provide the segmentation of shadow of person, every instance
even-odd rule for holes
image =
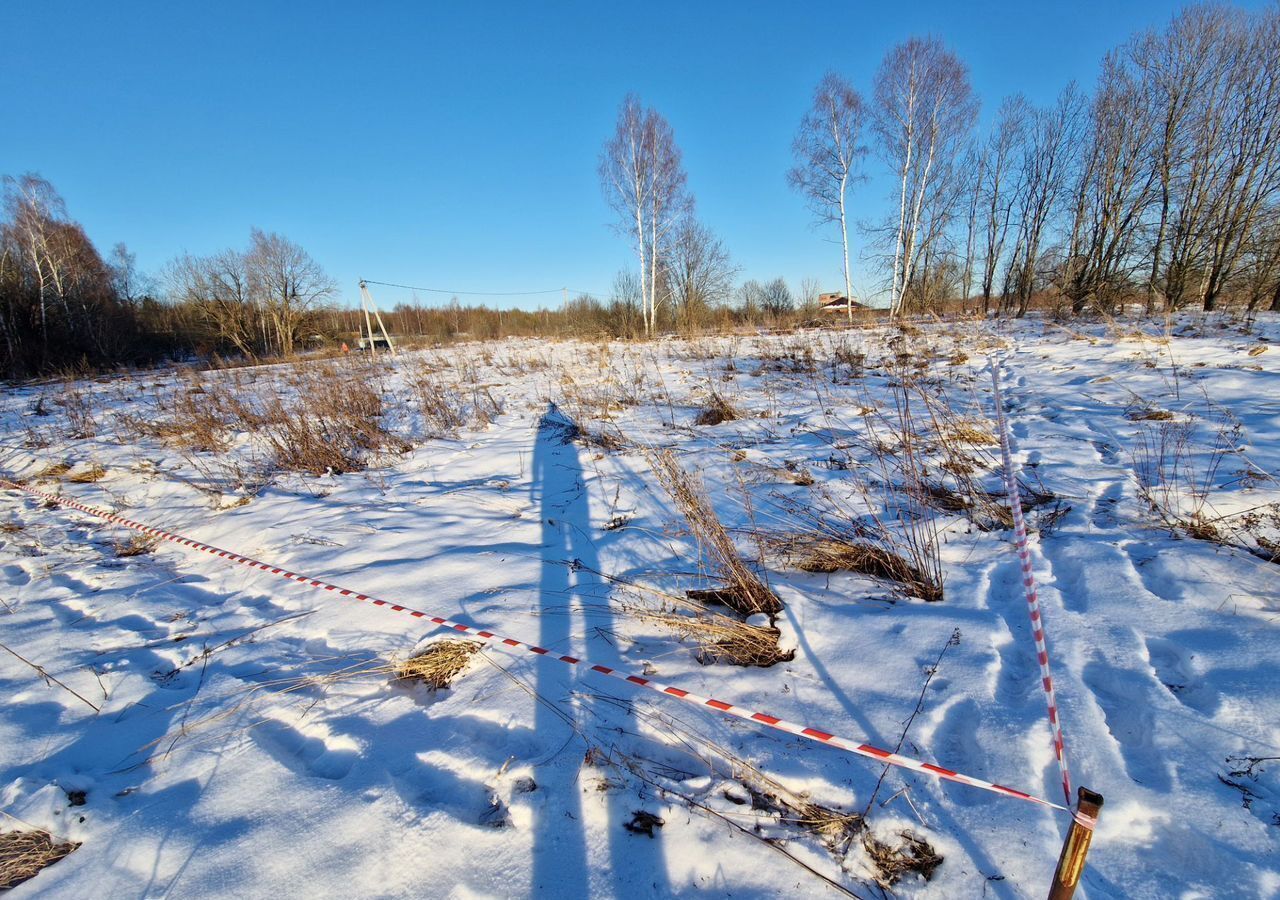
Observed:
[[[551,402],[539,423],[532,463],[532,495],[540,507],[543,564],[540,581],[540,645],[551,650],[587,658],[604,654],[612,663],[616,651],[599,641],[588,650],[588,635],[610,633],[614,618],[607,601],[609,586],[599,577],[599,560],[591,529],[588,494],[577,446],[573,443],[578,427]],[[583,757],[561,751],[555,786],[561,797],[554,805],[550,796],[535,818],[533,891],[548,895],[581,897],[590,893],[587,872],[585,821],[582,806],[583,789],[578,779]],[[616,897],[645,898],[670,894],[660,830],[651,838],[630,833],[624,826],[640,806],[634,794],[618,782],[619,766],[599,781],[607,793],[608,817],[607,832],[612,880],[606,891]],[[535,733],[548,744],[566,738],[566,728],[582,733],[588,726],[598,728],[596,721],[584,723],[572,692],[578,672],[550,660],[541,660],[537,672],[537,693],[559,709],[538,704]],[[616,756],[615,741],[636,733],[635,717],[629,701],[615,707],[608,717],[609,756]],[[574,648],[574,622],[580,623],[579,647]],[[587,748],[574,740],[571,730],[567,746]],[[587,746],[602,743],[595,737]]]

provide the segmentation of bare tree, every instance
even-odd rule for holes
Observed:
[[[983,163],[977,189],[981,218],[981,266],[980,284],[984,314],[988,312],[997,271],[1003,259],[1019,192],[1018,150],[1022,143],[1029,113],[1029,104],[1021,94],[1008,97],[1002,102],[995,127],[982,150]]]
[[[742,316],[748,322],[754,322],[758,314],[764,307],[765,288],[758,280],[752,279],[745,282],[738,287],[739,308]]]
[[[1231,33],[1239,31],[1240,13],[1222,6],[1202,5],[1185,8],[1164,31],[1150,31],[1134,38],[1127,47],[1130,64],[1139,72],[1154,107],[1155,123],[1153,162],[1158,186],[1157,217],[1146,290],[1148,313],[1154,310],[1156,293],[1162,286],[1166,300],[1177,306],[1181,301],[1195,256],[1208,194],[1210,163],[1220,140],[1237,49]],[[1169,261],[1164,263],[1168,243]]]
[[[1067,187],[1077,146],[1081,140],[1080,131],[1084,100],[1072,82],[1061,92],[1053,107],[1033,109],[1022,147],[1021,178],[1018,194],[1018,235],[1006,278],[1017,305],[1017,316],[1025,316],[1035,289],[1037,272],[1051,221],[1061,209],[1067,195]]]
[[[250,247],[244,259],[251,298],[262,310],[264,323],[268,329],[266,345],[285,356],[291,355],[301,336],[301,330],[309,314],[322,302],[335,292],[336,287],[317,262],[299,245],[280,235],[255,228],[251,230]]]
[[[660,257],[671,232],[692,208],[692,199],[688,193],[681,152],[676,145],[671,127],[663,117],[651,108],[644,108],[636,95],[628,95],[620,108],[614,137],[606,142],[600,158],[599,172],[606,201],[619,217],[618,231],[631,236],[641,270],[641,302],[646,334],[656,332]]]
[[[806,315],[812,315],[817,313],[821,286],[817,278],[807,277],[801,280],[798,300],[799,306]]]
[[[1208,243],[1200,292],[1203,310],[1215,310],[1219,298],[1236,272],[1257,226],[1264,221],[1269,205],[1280,195],[1280,4],[1274,4],[1249,19],[1237,42],[1239,77],[1227,123],[1217,186],[1208,223]]]
[[[183,256],[172,262],[168,272],[169,295],[174,301],[191,309],[194,318],[208,340],[248,356],[255,356],[267,350],[259,341],[260,330],[255,309],[250,298],[249,277],[244,253],[228,250],[210,257]]]
[[[4,177],[5,196],[6,230],[16,255],[22,258],[23,266],[34,275],[37,297],[41,343],[47,348],[49,341],[49,307],[60,261],[57,257],[54,236],[60,223],[66,219],[66,207],[62,198],[48,181],[31,172],[18,178]]]
[[[966,233],[965,250],[965,262],[961,282],[962,302],[967,304],[972,294],[973,273],[979,224],[978,220],[979,208],[981,204],[981,188],[985,180],[985,168],[988,160],[984,149],[971,148],[967,153],[965,169],[971,174],[966,183],[967,202],[965,220]]]
[[[690,215],[686,217],[677,230],[664,257],[664,266],[679,315],[686,327],[696,327],[711,306],[728,300],[732,293],[734,280],[738,271],[722,242],[707,228]]]
[[[1153,118],[1150,100],[1122,58],[1113,52],[1106,57],[1091,111],[1087,147],[1075,185],[1073,219],[1062,282],[1062,293],[1071,301],[1073,313],[1080,314],[1091,298],[1103,309],[1112,309],[1132,286],[1132,274],[1138,267],[1138,228],[1152,200],[1155,174],[1151,161]]]
[[[959,192],[945,190],[945,182],[957,173],[956,163],[977,114],[978,104],[969,83],[967,67],[936,38],[913,38],[888,52],[875,78],[873,126],[880,140],[881,150],[899,181],[899,211],[893,233],[893,266],[891,276],[891,313],[899,314],[917,262],[925,204],[932,194],[937,199]]]
[[[775,320],[781,319],[794,310],[795,305],[793,296],[784,279],[780,277],[772,280],[763,286],[760,296],[763,311],[771,318]]]
[[[4,320],[5,366],[14,371],[47,368],[52,365],[117,359],[122,335],[134,328],[130,312],[119,304],[113,288],[111,271],[79,224],[69,219],[63,199],[48,181],[31,173],[4,181],[3,217],[0,221],[0,279],[7,299],[0,313]],[[26,334],[33,330],[38,336],[38,347],[33,348]]]
[[[865,116],[861,95],[838,74],[827,73],[815,89],[812,106],[803,118],[793,144],[796,165],[788,172],[788,183],[805,195],[818,223],[838,223],[841,238],[845,296],[852,301],[846,197],[850,186],[859,178],[855,170],[866,150],[860,143]],[[852,302],[848,306],[849,321],[852,322]]]

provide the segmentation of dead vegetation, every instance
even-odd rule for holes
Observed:
[[[882,887],[889,888],[897,884],[908,874],[919,874],[928,882],[944,858],[926,841],[905,829],[897,835],[899,839],[897,845],[882,841],[869,832],[862,834],[863,848],[878,871],[878,881]]]
[[[782,651],[779,647],[780,631],[772,626],[753,625],[732,617],[691,607],[697,614],[691,615],[639,606],[629,610],[635,618],[656,624],[679,635],[682,640],[690,640],[698,646],[697,660],[705,665],[721,662],[739,666],[768,668],[778,663],[793,660],[795,650]]]
[[[696,426],[713,426],[742,418],[741,412],[731,404],[718,392],[712,391],[708,401],[699,411],[694,421]]]
[[[113,545],[115,554],[118,558],[129,558],[149,554],[153,552],[160,542],[160,538],[147,534],[138,533],[130,536],[126,539],[117,542]]]
[[[1167,410],[1149,406],[1140,406],[1129,409],[1125,414],[1130,421],[1169,421],[1175,418],[1174,414]]]
[[[684,800],[691,807],[710,814],[777,849],[788,842],[788,834],[798,830],[812,835],[846,869],[855,847],[861,847],[871,876],[886,891],[913,873],[928,881],[944,860],[926,839],[904,829],[895,834],[896,841],[879,839],[865,813],[847,812],[815,801],[807,792],[798,792],[766,774],[728,748],[702,736],[668,716],[641,712],[654,720],[653,725],[666,735],[668,749],[688,756],[695,770],[701,769],[725,779],[716,790],[723,799],[744,810],[751,809],[751,826],[737,824],[745,816],[723,813],[723,807],[682,791],[683,783],[671,780],[672,766],[634,757],[627,760],[627,768],[646,782]]]
[[[66,436],[73,439],[87,439],[97,436],[99,426],[96,413],[90,393],[68,383],[55,401],[58,405],[62,406],[67,422]]]
[[[67,480],[73,483],[81,484],[98,482],[104,478],[106,474],[106,469],[101,465],[94,463],[81,470],[70,475]]]
[[[0,891],[11,889],[34,877],[45,868],[57,862],[79,848],[80,844],[58,840],[47,831],[32,829],[0,833]]]
[[[683,598],[664,594],[661,609],[643,604],[629,610],[638,619],[655,623],[698,645],[698,660],[704,664],[723,662],[735,665],[767,667],[794,658],[794,651],[779,648],[780,633],[773,621],[783,607],[778,597],[738,554],[732,540],[711,505],[701,482],[684,470],[670,450],[652,450],[648,455],[655,475],[685,519],[699,547],[699,557],[722,584],[716,588],[688,590]],[[744,620],[760,614],[769,616],[768,625],[750,623]],[[737,617],[710,610],[708,605],[720,605]]]
[[[397,680],[424,684],[433,691],[447,688],[468,666],[473,655],[483,647],[481,642],[448,638],[432,642],[424,650],[394,666],[394,675]]]
[[[1248,486],[1271,478],[1244,459],[1241,473],[1223,472],[1227,460],[1238,457],[1242,426],[1226,416],[1206,424],[1194,415],[1173,421],[1159,420],[1144,425],[1138,432],[1133,450],[1133,468],[1139,495],[1158,522],[1172,533],[1244,550],[1268,562],[1280,562],[1280,503],[1261,503],[1241,511],[1221,512],[1214,503],[1214,496],[1232,481]]]
[[[373,454],[407,452],[410,448],[408,441],[390,432],[382,423],[384,411],[381,392],[371,383],[371,373],[356,371],[343,373],[328,365],[303,374],[292,397],[286,400],[277,395],[267,403],[268,421],[263,430],[267,444],[273,453],[276,466],[283,470],[318,475],[347,473],[364,469]]]
[[[929,602],[937,602],[943,598],[942,586],[927,576],[918,568],[888,547],[870,540],[852,540],[815,533],[770,534],[767,539],[771,545],[789,564],[802,571],[817,573],[849,572],[895,583],[909,594]]]
[[[718,601],[740,615],[749,616],[761,613],[775,615],[782,610],[781,600],[741,558],[728,533],[708,500],[704,487],[680,465],[671,450],[655,450],[648,455],[656,478],[684,517],[698,545],[701,556],[724,584],[718,594]]]

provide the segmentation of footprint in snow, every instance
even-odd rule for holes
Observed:
[[[349,774],[359,756],[360,746],[353,738],[331,734],[322,726],[312,726],[305,732],[287,723],[276,720],[268,720],[250,730],[253,740],[276,760],[290,769],[301,774],[332,780],[340,780]]]
[[[1132,781],[1162,793],[1168,792],[1172,786],[1172,778],[1168,762],[1155,744],[1156,722],[1154,710],[1159,708],[1159,697],[1152,694],[1154,683],[1150,675],[1118,668],[1103,660],[1095,660],[1086,666],[1083,673],[1084,682],[1093,693],[1104,715],[1108,731],[1114,740],[1128,776]]]
[[[965,698],[947,708],[941,720],[927,741],[937,758],[938,764],[961,771],[981,771],[988,768],[988,754],[982,750],[977,736],[982,717],[981,709],[973,699]],[[977,805],[987,802],[980,791],[954,791],[954,800],[961,805]]]
[[[3,567],[0,571],[9,584],[16,586],[23,586],[31,582],[31,576],[22,566],[15,564]]]
[[[1149,638],[1146,642],[1150,662],[1156,676],[1164,687],[1181,703],[1202,714],[1212,716],[1218,709],[1220,698],[1216,690],[1210,687],[1196,671],[1196,667],[1191,654],[1169,640],[1158,638]]]

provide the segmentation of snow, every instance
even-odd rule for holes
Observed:
[[[1208,495],[1214,515],[1280,501],[1279,328],[1187,319],[1167,327],[921,325],[905,337],[888,328],[636,344],[514,341],[404,353],[377,377],[390,425],[415,444],[361,472],[335,476],[280,475],[261,490],[236,484],[264,455],[248,433],[222,452],[182,451],[128,427],[127,415],[156,420],[163,400],[199,381],[243,391],[290,380],[290,366],[202,373],[164,372],[7,388],[0,400],[0,474],[302,573],[889,749],[897,745],[927,673],[955,631],[902,745],[903,754],[1062,801],[1011,530],[982,530],[960,515],[941,513],[946,599],[924,604],[861,575],[801,573],[766,555],[767,578],[786,606],[777,624],[796,658],[767,669],[700,664],[692,646],[629,613],[659,592],[706,585],[693,539],[636,445],[669,446],[699,476],[745,557],[756,554],[751,531],[800,528],[793,510],[831,496],[862,504],[841,461],[869,426],[862,407],[892,405],[892,355],[903,347],[968,420],[992,422],[989,364],[1000,364],[1018,465],[1061,500],[1063,515],[1031,540],[1073,780],[1107,797],[1080,897],[1280,896],[1280,762],[1280,692],[1280,569],[1249,551],[1265,523],[1227,545],[1170,533],[1140,492],[1141,444],[1161,423],[1134,418],[1135,410],[1162,409],[1195,426],[1184,464],[1204,472],[1220,420],[1235,428]],[[0,490],[0,641],[101,708],[97,710],[0,651],[0,812],[83,845],[12,894],[131,897],[276,896],[465,897],[837,894],[815,872],[862,896],[877,895],[871,862],[858,840],[840,853],[774,808],[755,809],[747,788],[775,782],[782,797],[860,814],[883,770],[871,761],[516,651],[490,646],[448,690],[393,683],[386,667],[440,636],[419,622],[164,543],[143,556],[117,557],[121,529]],[[891,889],[905,897],[1043,896],[1069,819],[1043,807],[893,768],[880,787],[867,824],[881,842],[911,830],[945,858],[929,882],[911,874]],[[430,439],[412,399],[411,372],[429,365],[463,389],[483,383],[505,406],[495,423]],[[79,390],[98,411],[95,437],[72,437],[60,400]],[[632,441],[621,451],[565,439],[561,418]],[[692,424],[712,389],[747,414],[712,427]],[[626,828],[641,810],[662,820],[650,836]],[[96,463],[106,470],[96,483],[69,479]],[[58,461],[74,466],[68,476],[36,477]],[[789,467],[811,473],[814,487],[794,484]]]

